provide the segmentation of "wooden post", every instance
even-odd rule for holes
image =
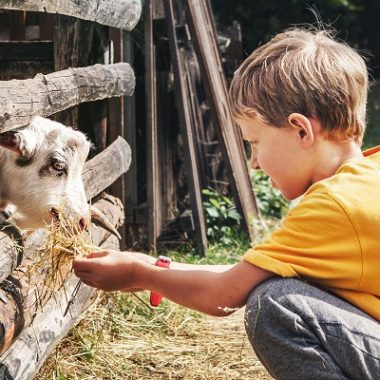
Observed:
[[[245,155],[240,134],[236,127],[231,114],[226,85],[220,60],[212,14],[207,1],[201,0],[185,0],[186,5],[187,17],[190,27],[192,38],[194,40],[197,54],[204,80],[205,87],[209,97],[215,123],[224,152],[224,156],[230,172],[230,179],[234,197],[237,207],[243,217],[244,225],[252,239],[254,234],[252,222],[252,218],[258,215],[258,210],[252,187],[248,173]]]
[[[158,148],[159,150],[157,116],[157,90],[156,83],[157,79],[156,64],[156,54],[153,31],[153,7],[154,0],[147,0],[145,4],[145,70],[146,74],[145,77],[146,118],[147,154],[147,183],[148,243],[149,249],[156,251],[157,247],[157,240],[161,232],[162,224],[162,204],[161,189],[160,162]]]
[[[176,33],[176,22],[172,0],[164,0],[165,12],[167,20],[171,59],[172,61],[175,79],[177,106],[179,114],[180,124],[183,138],[185,142],[184,146],[185,150],[185,161],[187,172],[188,185],[190,194],[190,200],[192,213],[195,229],[195,239],[200,253],[204,255],[207,245],[207,241],[205,221],[204,217],[201,190],[201,186],[195,149],[195,142],[191,126],[191,118],[189,101],[188,96],[188,89],[186,81],[186,76],[183,63],[179,49]]]
[[[125,181],[128,185],[125,189],[125,196],[126,222],[126,229],[128,224],[134,224],[133,210],[137,207],[138,203],[137,154],[136,130],[135,97],[133,93],[132,95],[124,98],[124,136],[130,145],[132,152],[132,159],[131,166],[125,176]],[[125,62],[129,62],[133,67],[135,58],[134,53],[134,47],[133,40],[129,32],[124,32],[124,58]],[[130,226],[127,227],[130,231]]]
[[[112,98],[108,99],[107,122],[107,145],[112,142],[120,136],[125,138],[125,116],[124,97],[120,97],[116,98]],[[126,62],[124,56],[124,34],[126,33],[121,30],[113,28],[108,28],[109,38],[112,49],[110,56],[110,63],[119,62]],[[123,175],[116,181],[112,185],[110,190],[111,194],[121,199],[124,205],[125,204],[126,192],[126,185],[125,176]],[[121,232],[122,239],[121,242],[121,248],[125,250],[126,246],[125,225]]]

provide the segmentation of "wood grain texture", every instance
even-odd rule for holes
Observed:
[[[92,21],[108,26],[123,29],[129,31],[135,27],[140,18],[142,9],[142,0],[0,0],[0,9],[39,12],[56,13],[71,16],[82,19]]]
[[[242,139],[240,133],[235,125],[230,107],[226,81],[223,74],[223,70],[218,49],[215,27],[211,9],[209,3],[201,0],[185,0],[186,15],[189,22],[190,31],[198,58],[202,75],[210,104],[217,131],[229,173],[230,181],[233,192],[235,202],[240,213],[243,217],[243,223],[252,240],[254,235],[252,220],[258,217],[258,209],[252,187],[248,172]]]
[[[0,133],[25,125],[35,116],[48,116],[78,104],[112,97],[132,94],[135,86],[135,80],[134,71],[128,63],[118,63],[110,65],[97,64],[92,66],[81,68],[72,68],[45,75],[39,73],[34,79],[4,81],[0,83]]]

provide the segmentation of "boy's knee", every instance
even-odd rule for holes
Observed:
[[[302,281],[296,279],[275,277],[264,282],[254,289],[250,295],[247,302],[245,314],[245,325],[248,338],[253,346],[262,337],[267,339],[270,334],[281,325],[281,321],[286,319],[284,314],[293,314],[291,309],[294,302],[292,295],[296,294],[301,282]]]

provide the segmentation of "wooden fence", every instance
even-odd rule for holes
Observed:
[[[119,229],[123,236],[122,247],[144,241],[148,249],[155,250],[162,244],[178,243],[183,238],[192,237],[197,244],[200,253],[205,253],[207,242],[205,217],[202,205],[202,190],[208,186],[232,190],[235,202],[242,217],[242,225],[252,237],[251,219],[257,216],[257,207],[248,174],[240,136],[231,117],[225,80],[217,43],[217,33],[208,0],[144,0],[144,19],[142,39],[135,41],[131,34],[141,16],[143,0],[0,0],[0,133],[25,124],[35,115],[49,116],[67,125],[77,127],[88,135],[96,148],[83,173],[88,199],[93,201],[119,228],[125,220],[127,227]],[[93,291],[85,286],[81,287],[69,314],[64,315],[68,296],[75,286],[75,279],[69,274],[62,289],[39,300],[34,289],[43,287],[38,278],[31,281],[25,274],[25,266],[33,260],[33,254],[44,238],[41,230],[26,238],[16,230],[8,228],[0,232],[0,294],[0,316],[0,379],[31,379],[58,342],[69,330],[88,304]],[[118,247],[118,243],[104,230],[92,225],[94,245]],[[114,197],[100,195],[108,189]],[[16,239],[19,245],[11,244]]]
[[[80,107],[95,104],[94,109],[105,99],[132,95],[135,87],[134,69],[127,63],[112,63],[112,51],[104,44],[103,49],[90,59],[94,47],[87,47],[86,59],[80,46],[72,47],[79,41],[74,33],[64,34],[74,25],[78,26],[78,19],[88,20],[85,26],[94,33],[105,25],[126,30],[132,30],[141,16],[141,0],[90,1],[0,1],[0,65],[3,70],[0,83],[0,133],[28,123],[34,115],[52,116],[62,121],[69,120],[74,127],[81,127],[80,118],[90,120],[91,116],[80,114]],[[62,286],[56,290],[46,289],[41,281],[44,276],[29,276],[28,265],[33,262],[36,249],[41,245],[46,234],[43,229],[27,235],[13,227],[5,227],[0,232],[0,379],[32,379],[56,344],[66,335],[90,301],[94,290],[82,284],[68,313],[64,313],[77,281],[73,274],[67,273]],[[124,222],[124,207],[119,198],[103,193],[129,168],[131,161],[131,151],[127,142],[121,137],[117,137],[120,126],[115,126],[113,134],[86,164],[83,174],[87,197],[118,229]],[[105,230],[93,224],[90,232],[94,244],[101,247],[120,248],[118,241]],[[27,12],[36,12],[34,21],[40,21],[30,29]],[[66,55],[81,50],[82,60],[73,54],[67,60]],[[102,114],[98,115],[97,125],[104,123]],[[91,125],[86,132],[95,134]]]

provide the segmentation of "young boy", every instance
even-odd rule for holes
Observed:
[[[75,259],[73,265],[76,274],[87,284],[107,291],[145,289],[158,293],[177,303],[212,315],[223,316],[228,311],[246,305],[246,328],[249,339],[258,357],[273,376],[279,379],[380,379],[380,152],[380,147],[363,154],[360,148],[364,132],[368,83],[366,66],[362,58],[346,44],[336,41],[328,32],[295,28],[281,33],[253,52],[236,72],[230,91],[233,112],[244,138],[252,144],[252,166],[265,172],[271,179],[273,185],[289,200],[304,196],[288,214],[279,229],[261,243],[248,251],[236,266],[197,266],[174,263],[167,269],[152,265],[147,255],[106,251]]]

